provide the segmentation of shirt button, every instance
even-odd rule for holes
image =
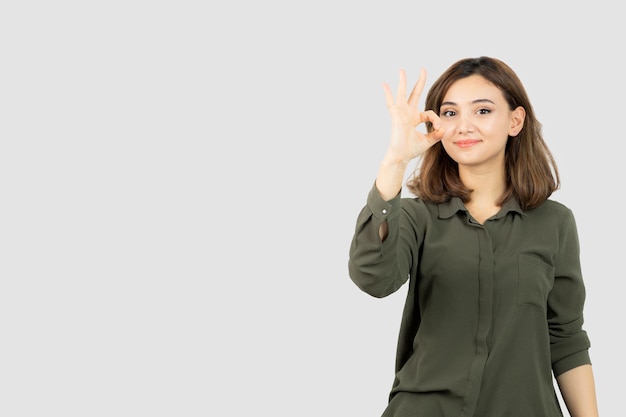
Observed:
[[[387,209],[383,209],[382,212],[383,214],[387,214]]]

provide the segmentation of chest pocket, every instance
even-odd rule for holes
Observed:
[[[531,306],[539,309],[545,312],[547,307],[547,300],[554,281],[554,267],[545,263],[540,259],[534,256],[522,254],[518,258],[518,280],[517,303],[521,306]]]

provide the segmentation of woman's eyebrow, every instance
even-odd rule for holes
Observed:
[[[477,99],[472,101],[471,104],[486,103],[496,104],[492,100],[484,98],[482,99]],[[451,105],[453,106],[458,104],[456,102],[448,101],[447,101],[442,103],[441,102],[441,106],[447,105]]]

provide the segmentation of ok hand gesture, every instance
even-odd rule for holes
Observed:
[[[419,111],[418,106],[419,99],[425,84],[426,76],[426,71],[422,69],[418,80],[407,100],[406,97],[406,73],[401,69],[397,95],[395,99],[388,84],[383,84],[387,105],[392,119],[391,140],[385,156],[382,161],[376,181],[377,188],[384,200],[389,200],[398,194],[401,190],[404,173],[407,166],[411,160],[421,155],[443,137],[444,130],[440,130],[440,118],[433,110]],[[429,134],[417,130],[417,126],[427,122],[432,123],[433,129]]]
[[[419,111],[418,104],[426,79],[426,71],[421,69],[419,78],[408,98],[406,98],[407,83],[405,70],[400,70],[397,95],[395,100],[388,84],[383,84],[387,104],[392,120],[391,139],[386,158],[389,163],[406,164],[415,157],[419,156],[441,139],[443,132],[438,130],[440,121],[438,116],[433,110]],[[434,129],[430,134],[421,132],[416,129],[420,124],[431,121]]]

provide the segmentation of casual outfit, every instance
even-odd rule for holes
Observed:
[[[548,200],[535,209],[523,211],[514,198],[509,199],[497,214],[481,224],[474,220],[458,197],[436,205],[417,198],[398,197],[384,202],[374,185],[357,219],[355,232],[350,248],[349,271],[351,278],[360,289],[375,297],[384,297],[395,292],[408,282],[407,297],[400,326],[394,380],[383,417],[562,417],[552,377],[589,362],[589,337],[582,327],[585,291],[581,270],[577,229],[572,211],[557,201]],[[381,243],[378,229],[383,222],[388,222],[388,237]]]

